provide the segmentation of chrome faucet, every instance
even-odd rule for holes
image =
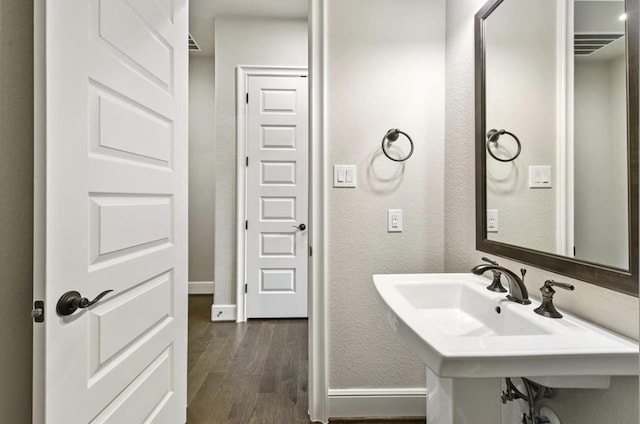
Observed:
[[[486,264],[481,264],[472,268],[471,272],[476,275],[481,275],[487,271],[497,271],[504,275],[507,279],[509,287],[509,293],[506,298],[509,300],[521,304],[530,304],[531,302],[528,297],[528,292],[526,287],[524,284],[524,277],[526,273],[526,269],[522,268],[521,271],[522,277],[520,277],[510,270],[501,266],[497,265],[497,263],[490,263]]]

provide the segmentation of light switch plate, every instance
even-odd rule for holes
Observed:
[[[356,165],[333,165],[333,187],[338,188],[355,188],[357,185],[357,170]]]
[[[496,209],[487,209],[487,232],[496,233],[498,232],[498,210]]]
[[[403,213],[402,209],[389,209],[387,218],[387,232],[403,232]]]
[[[551,166],[529,166],[529,188],[552,188],[551,175]]]

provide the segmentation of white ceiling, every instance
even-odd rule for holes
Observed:
[[[214,55],[214,18],[222,16],[271,17],[288,18],[306,18],[308,14],[308,0],[190,0],[190,32],[202,50],[202,52],[194,52],[190,54],[205,55]]]

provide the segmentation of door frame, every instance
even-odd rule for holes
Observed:
[[[247,195],[246,177],[247,169],[245,161],[247,154],[247,129],[248,119],[246,97],[248,92],[249,78],[259,76],[273,76],[277,77],[288,76],[297,77],[308,76],[308,68],[293,66],[268,66],[238,65],[236,69],[236,102],[237,107],[236,130],[236,157],[237,161],[236,168],[237,173],[236,188],[236,305],[237,314],[236,323],[247,321],[246,310],[246,294],[244,289],[247,270],[246,232],[245,227]],[[307,189],[307,202],[310,207],[311,188],[310,185]],[[307,273],[307,283],[310,288],[309,271]],[[310,148],[310,139],[308,142]]]
[[[34,220],[33,245],[33,301],[46,299],[46,245],[46,99],[46,3],[34,0],[34,119],[34,202],[33,206]],[[38,424],[45,422],[45,340],[45,326],[33,323],[32,371],[32,423]]]
[[[556,254],[574,257],[574,143],[573,139],[574,131],[573,119],[574,111],[573,102],[574,82],[573,71],[574,65],[573,61],[574,57],[573,37],[568,35],[574,32],[573,1],[558,1],[556,12],[556,29],[558,34],[556,48],[556,141],[555,181],[556,193]]]
[[[308,348],[309,372],[308,391],[310,420],[316,422],[328,423],[329,414],[329,401],[328,397],[329,379],[329,349],[330,343],[327,318],[328,285],[327,280],[329,276],[327,254],[328,206],[328,146],[324,139],[327,132],[326,109],[326,80],[327,66],[325,61],[328,42],[328,0],[308,0],[309,37],[309,134],[310,174],[309,245],[314,249],[309,264],[309,344]]]

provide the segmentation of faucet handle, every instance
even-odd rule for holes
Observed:
[[[551,290],[553,290],[552,287],[558,287],[567,290],[573,291],[576,288],[571,284],[559,282],[552,280],[546,280],[543,287],[544,288]]]
[[[527,272],[528,271],[524,268],[521,268],[520,270],[522,277],[522,281],[524,281],[525,276]]]
[[[542,302],[540,306],[534,310],[537,314],[551,318],[562,318],[562,315],[557,310],[553,304],[553,295],[556,293],[553,287],[557,287],[568,290],[574,290],[575,288],[573,285],[565,283],[557,282],[553,280],[546,280],[542,287],[540,289],[542,296]]]
[[[502,272],[497,269],[491,269],[493,277],[492,283],[488,286],[486,288],[491,291],[496,292],[502,293],[508,291],[501,285],[501,278]],[[482,261],[486,262],[496,267],[500,267],[498,263],[486,257],[481,257]],[[484,265],[480,265],[477,267],[484,267]]]
[[[491,264],[497,266],[499,265],[498,262],[497,262],[486,257],[482,257],[481,260],[483,261]]]

